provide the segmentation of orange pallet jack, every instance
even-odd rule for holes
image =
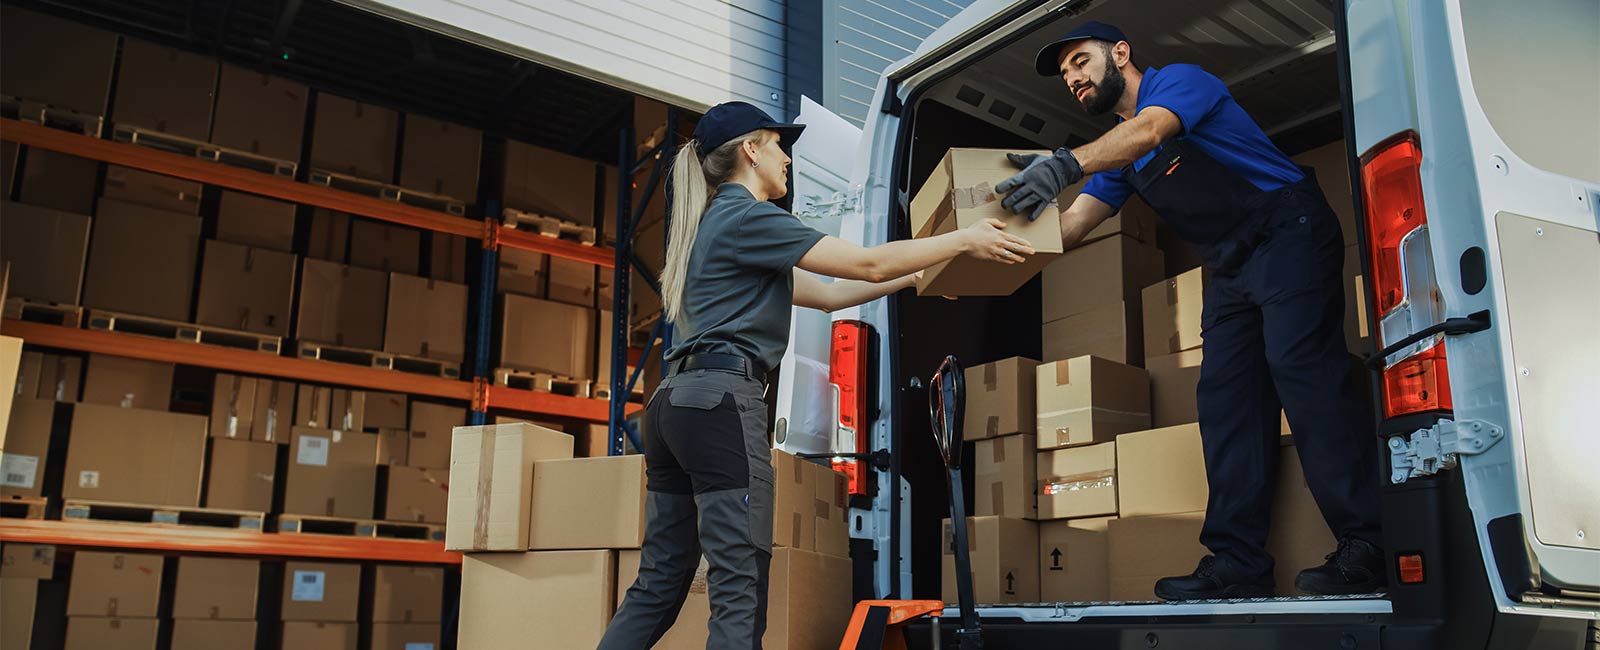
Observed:
[[[963,370],[953,356],[946,356],[929,384],[930,417],[935,438],[947,470],[951,512],[951,522],[960,622],[956,634],[958,650],[980,650],[984,647],[979,618],[976,612],[961,474],[965,399]],[[933,616],[934,648],[941,644],[940,617],[946,604],[938,600],[869,600],[858,602],[839,650],[905,650],[904,625],[923,616]]]

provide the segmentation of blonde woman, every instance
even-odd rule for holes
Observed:
[[[783,150],[798,138],[804,125],[780,123],[750,104],[731,101],[708,110],[672,164],[673,214],[666,264],[661,283],[666,317],[677,327],[678,343],[666,352],[667,375],[646,407],[643,444],[647,467],[647,520],[639,573],[600,644],[600,650],[637,650],[650,647],[673,625],[703,553],[709,564],[708,585],[711,608],[708,649],[759,649],[766,622],[767,576],[771,550],[773,481],[764,393],[766,372],[779,361],[787,344],[790,305],[830,310],[861,304],[913,286],[916,272],[963,254],[1003,263],[1018,263],[1034,252],[1026,241],[1002,232],[1003,222],[989,221],[949,234],[864,248],[821,233],[768,201],[786,195],[789,158]],[[830,284],[795,272],[796,268],[840,279]]]

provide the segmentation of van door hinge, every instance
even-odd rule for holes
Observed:
[[[1389,439],[1388,444],[1391,456],[1391,483],[1404,483],[1411,477],[1434,475],[1440,471],[1456,468],[1460,456],[1482,454],[1505,437],[1502,427],[1480,420],[1455,421],[1442,419],[1430,428],[1416,430],[1408,437],[1397,436]]]
[[[809,194],[801,196],[794,207],[793,214],[803,218],[837,218],[859,211],[864,187],[857,184],[826,197],[816,194]]]

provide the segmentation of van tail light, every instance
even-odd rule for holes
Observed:
[[[864,431],[868,414],[870,346],[871,328],[860,320],[840,320],[832,322],[829,380],[833,393],[835,418],[832,452],[864,454],[868,451],[866,436],[857,433]],[[867,465],[859,460],[835,457],[830,461],[834,470],[845,473],[849,478],[849,494],[867,494]]]
[[[1376,145],[1361,157],[1361,174],[1371,271],[1374,310],[1378,321],[1379,349],[1444,320],[1428,237],[1427,217],[1420,176],[1422,154],[1417,134],[1407,130]],[[1447,362],[1442,333],[1421,340],[1390,355],[1383,363],[1383,403],[1386,417],[1452,408],[1447,371]]]

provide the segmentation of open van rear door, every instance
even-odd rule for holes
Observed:
[[[854,240],[859,238],[844,233],[860,233],[859,192],[852,189],[860,129],[804,96],[798,121],[808,127],[792,151],[793,212],[809,225],[829,235]],[[773,440],[778,448],[791,453],[822,453],[831,451],[836,424],[836,397],[829,381],[831,314],[798,307],[792,309],[789,346],[780,364]]]

